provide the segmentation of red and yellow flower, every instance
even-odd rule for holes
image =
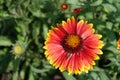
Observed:
[[[46,38],[44,49],[46,49],[45,54],[45,56],[49,59],[50,63],[51,64],[57,68],[59,68],[61,72],[65,70],[69,71],[68,72],[68,74],[74,73],[76,74],[80,74],[82,72],[88,72],[88,70],[92,69],[95,64],[94,60],[98,60],[99,58],[98,54],[102,54],[102,51],[100,50],[103,46],[103,41],[100,40],[100,39],[102,36],[98,34],[94,34],[95,30],[91,27],[93,27],[93,24],[87,24],[87,21],[82,21],[84,20],[78,21],[73,17],[68,19],[66,20],[68,21],[62,21],[62,24],[57,24],[57,28],[53,27],[52,28],[49,32],[48,35],[47,40]]]
[[[117,48],[120,53],[120,38],[117,42]]]

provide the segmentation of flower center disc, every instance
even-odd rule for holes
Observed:
[[[68,8],[68,4],[64,3],[61,5],[61,9],[66,10]]]
[[[72,48],[76,48],[80,43],[80,39],[79,36],[75,35],[68,35],[66,39],[66,43],[65,44]]]
[[[62,42],[62,47],[63,45],[64,50],[70,53],[73,53],[77,51],[81,48],[82,44],[80,36],[74,34],[70,34],[66,36],[65,37]]]
[[[65,5],[63,5],[62,8],[66,9],[68,7]]]

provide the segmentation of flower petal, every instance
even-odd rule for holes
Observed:
[[[52,65],[56,67],[54,68],[56,68],[60,67],[63,61],[62,61],[65,57],[66,59],[66,54],[64,53],[59,53],[59,56],[55,56],[57,57],[53,58],[53,62],[50,63],[54,64]],[[52,60],[52,59],[51,58],[51,60]]]
[[[59,28],[54,28],[53,26],[51,31],[50,29],[48,35],[48,36],[46,40],[45,44],[52,43],[58,43],[56,44],[60,43],[61,39],[65,36],[65,31],[61,29],[63,28],[60,28],[61,26],[59,25],[58,24]],[[54,38],[54,39],[53,40],[53,38]]]
[[[74,69],[75,74],[80,74],[83,70],[83,64],[81,59],[80,58],[80,53],[75,53],[74,56],[75,54],[74,58],[75,56]]]
[[[55,53],[57,53],[64,52],[63,48],[59,45],[53,44],[49,44],[46,46],[44,47],[48,50],[45,52],[46,57],[52,57],[60,55]],[[52,46],[52,47],[51,48],[51,46]]]
[[[91,48],[102,48],[103,46],[103,42],[99,40],[99,36],[94,34],[88,37],[84,40],[84,45]]]
[[[62,20],[62,25],[65,31],[70,34],[75,34],[76,30],[77,21],[76,21],[74,17],[70,18],[72,19],[67,19],[67,22],[63,21]]]
[[[98,48],[93,48],[95,49],[86,47],[85,49],[92,53],[99,54],[103,54],[103,52]]]
[[[74,55],[71,54],[68,59],[68,67],[67,65],[68,70],[68,74],[71,74],[73,72],[74,66]]]
[[[89,36],[94,33],[94,29],[92,29],[93,24],[92,26],[92,24],[87,24],[87,22],[85,22],[82,20],[78,22],[77,27],[77,34],[79,35],[83,35],[83,39],[85,35],[86,36]]]
[[[77,34],[81,35],[81,31],[83,27],[84,23],[84,21],[82,20],[78,22],[77,25]]]
[[[61,72],[62,72],[67,69],[68,61],[66,57],[62,60],[61,59],[62,63],[59,68]],[[67,53],[63,53],[66,54],[67,56]]]

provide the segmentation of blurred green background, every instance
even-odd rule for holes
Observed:
[[[120,80],[120,54],[117,49],[117,41],[120,37],[120,33],[119,35],[120,29],[120,0],[0,0],[0,80]],[[83,73],[79,75],[73,75],[75,74],[68,75],[67,72],[61,72],[50,65],[48,61],[45,57],[44,54],[44,49],[43,49],[45,38],[46,40],[48,30],[51,29],[50,25],[56,26],[56,23],[61,23],[62,20],[66,20],[67,18],[72,16],[75,16],[79,20],[83,19],[88,21],[88,23],[93,23],[95,28],[96,32],[103,35],[102,40],[104,41],[105,45],[102,50],[103,50],[104,55],[100,55],[100,60],[96,61],[96,65],[95,65],[93,70],[90,70],[88,74],[84,73]],[[14,47],[19,44],[24,50],[20,56],[15,55]],[[68,7],[66,10],[62,10],[60,6],[64,3],[68,3]],[[74,9],[78,8],[80,7],[84,9],[77,14],[73,13]]]

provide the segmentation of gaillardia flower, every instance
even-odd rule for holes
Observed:
[[[120,53],[120,38],[117,42],[117,48]]]
[[[62,3],[60,6],[63,11],[64,9],[64,11],[68,9],[68,4],[66,3]]]
[[[93,27],[93,24],[87,24],[87,21],[82,21],[84,20],[78,21],[73,17],[68,19],[66,20],[68,21],[62,21],[62,24],[57,24],[57,28],[53,27],[52,26],[52,30],[49,31],[47,39],[46,38],[44,49],[46,49],[45,54],[46,57],[50,60],[50,64],[51,64],[56,67],[54,68],[59,68],[61,72],[65,70],[69,71],[68,72],[68,74],[74,73],[76,74],[80,74],[82,72],[88,72],[88,70],[92,69],[95,64],[94,60],[100,59],[99,58],[98,54],[102,54],[102,51],[100,50],[103,46],[103,42],[100,40],[99,40],[102,36],[98,34],[94,34],[95,30],[91,27]]]

